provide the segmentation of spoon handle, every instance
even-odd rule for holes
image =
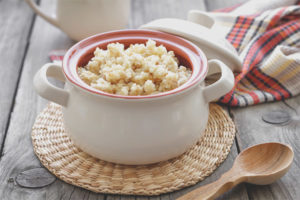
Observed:
[[[231,170],[222,175],[218,180],[214,182],[196,189],[184,195],[177,199],[178,200],[199,200],[214,199],[232,188],[238,184],[244,181],[244,177],[243,177],[235,170],[231,169]]]

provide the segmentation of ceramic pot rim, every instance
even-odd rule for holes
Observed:
[[[99,95],[113,98],[126,99],[148,99],[168,96],[174,94],[180,93],[203,81],[207,73],[207,60],[205,55],[200,48],[187,40],[174,35],[162,32],[150,30],[129,30],[122,30],[103,33],[89,37],[77,43],[70,48],[65,55],[63,61],[63,73],[69,82],[88,92]],[[127,96],[107,93],[93,88],[81,80],[77,72],[78,64],[83,57],[92,52],[99,46],[105,46],[110,43],[115,42],[134,44],[132,43],[145,43],[149,38],[157,42],[157,44],[162,44],[169,50],[173,50],[175,54],[181,55],[189,64],[192,69],[192,74],[189,80],[184,84],[179,87],[169,91],[153,95],[135,96]],[[140,41],[138,42],[132,42],[134,41]]]

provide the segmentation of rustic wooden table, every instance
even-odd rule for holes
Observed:
[[[48,53],[54,49],[66,49],[74,43],[63,33],[40,18],[35,16],[30,8],[25,4],[24,0],[0,0],[0,54],[1,66],[0,79],[1,83],[0,102],[0,199],[28,199],[32,200],[49,199],[153,199],[174,199],[179,196],[202,185],[209,183],[215,180],[231,167],[234,159],[241,150],[258,143],[275,141],[290,144],[295,150],[295,160],[290,170],[282,179],[268,186],[258,186],[247,184],[242,184],[225,194],[219,199],[300,199],[300,96],[285,101],[235,109],[228,108],[228,112],[236,123],[237,131],[235,142],[227,159],[212,175],[196,185],[176,192],[153,197],[141,197],[97,194],[65,183],[58,179],[52,184],[46,187],[35,189],[29,189],[18,186],[15,182],[15,177],[24,170],[41,167],[40,163],[33,151],[30,137],[31,129],[36,116],[45,105],[46,101],[36,95],[32,85],[32,80],[35,73],[44,63],[49,62]],[[191,9],[210,10],[235,4],[244,0],[139,0],[132,0],[132,15],[128,28],[135,28],[144,23],[159,17],[172,17],[185,18],[187,11]],[[282,119],[289,122],[274,124],[267,123],[262,120],[262,116],[272,113],[272,118]],[[37,0],[45,11],[51,12],[54,8],[54,0]]]

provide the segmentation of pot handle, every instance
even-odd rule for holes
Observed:
[[[35,2],[32,1],[34,0],[25,0],[27,3],[34,11],[48,22],[53,25],[57,27],[59,27],[59,24],[57,19],[53,17],[46,15],[39,7]]]
[[[59,65],[53,63],[49,63],[47,64],[46,64],[35,74],[33,82],[35,89],[40,96],[46,99],[54,102],[66,107],[67,105],[68,100],[69,96],[69,92],[65,90],[55,86],[48,81],[48,77],[52,77],[58,80],[65,82],[65,77],[62,71],[62,67]]]
[[[210,85],[205,87],[203,91],[204,99],[205,97],[206,102],[210,102],[215,100],[219,98],[229,92],[233,88],[234,84],[234,77],[233,73],[229,67],[219,60],[213,59],[208,61],[208,75],[215,74],[213,73],[221,72],[221,76],[219,80],[218,80],[214,83]]]

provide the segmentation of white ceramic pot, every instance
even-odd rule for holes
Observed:
[[[89,36],[104,32],[126,28],[129,20],[130,10],[130,0],[57,0],[56,7],[56,17],[49,16],[42,11],[35,3],[33,0],[25,0],[33,10],[47,21],[53,25],[59,28],[67,34],[68,36],[77,41],[81,40]]]
[[[142,30],[122,30],[93,36],[76,44],[70,48],[64,58],[62,68],[55,64],[46,64],[38,71],[34,79],[34,85],[37,91],[42,97],[55,102],[63,106],[63,115],[66,128],[75,144],[84,151],[100,159],[116,163],[127,164],[148,164],[170,159],[183,153],[198,141],[205,129],[209,113],[209,102],[218,98],[231,90],[234,84],[234,77],[232,71],[224,64],[217,60],[210,60],[207,65],[206,57],[200,49],[189,41],[173,35],[156,31]],[[182,63],[192,68],[192,76],[187,82],[178,88],[167,92],[154,95],[142,96],[123,96],[105,93],[90,87],[81,80],[77,74],[77,66],[82,66],[92,57],[92,53],[96,47],[105,48],[108,43],[115,42],[123,43],[127,46],[133,43],[145,43],[150,38],[163,45],[169,50],[173,50]],[[221,72],[221,78],[211,85],[205,86],[204,80],[208,73],[214,73]],[[65,82],[65,89],[57,88],[46,79],[50,76]]]

